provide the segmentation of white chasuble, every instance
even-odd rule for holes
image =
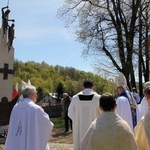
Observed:
[[[135,134],[135,139],[139,148],[139,150],[150,150],[150,108],[149,108],[145,116],[143,116],[137,125],[134,130]]]
[[[100,96],[96,92],[91,89],[85,89],[79,93],[72,98],[69,108],[68,113],[69,117],[72,119],[73,123],[73,140],[74,150],[80,150],[80,144],[81,140],[85,134],[91,124],[100,114],[99,102]]]
[[[49,150],[49,145],[47,144],[50,138],[50,134],[51,134],[53,128],[53,124],[50,120],[48,114],[44,112],[44,110],[39,106],[29,99],[22,99],[24,100],[20,100],[14,107],[11,114],[9,126],[8,133],[5,144],[5,150]]]
[[[98,118],[94,120],[81,142],[81,150],[138,150],[137,145],[134,138],[132,131],[126,121],[123,120],[117,113],[111,112],[103,112]]]

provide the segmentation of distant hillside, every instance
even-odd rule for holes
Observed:
[[[13,82],[14,88],[17,81],[19,85],[19,90],[21,90],[21,80],[27,82],[28,79],[30,79],[32,85],[36,86],[37,89],[43,94],[52,92],[56,93],[61,92],[59,93],[66,92],[70,94],[71,96],[77,93],[81,90],[82,90],[82,86],[83,80],[87,78],[91,78],[94,81],[95,85],[95,90],[100,94],[101,94],[107,91],[111,92],[112,90],[112,85],[110,84],[104,79],[97,75],[92,74],[94,73],[81,71],[71,67],[63,67],[58,65],[54,66],[49,65],[45,62],[39,63],[32,61],[31,61],[24,63],[20,61],[16,60],[14,64],[14,73],[15,71]]]

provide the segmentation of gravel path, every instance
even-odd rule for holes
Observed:
[[[50,146],[51,150],[73,150],[72,146],[73,148],[73,144],[69,144],[55,143],[50,143]],[[2,143],[0,146],[0,150],[4,150],[4,146]]]
[[[73,150],[73,144],[69,144],[55,143],[50,143],[50,146],[51,150]]]

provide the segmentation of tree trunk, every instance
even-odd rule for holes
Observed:
[[[139,58],[138,62],[139,66],[138,70],[139,78],[139,96],[142,97],[143,96],[143,92],[142,77],[142,22],[141,18],[142,12],[142,6],[140,7],[139,20]]]

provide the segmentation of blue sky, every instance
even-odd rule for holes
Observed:
[[[91,63],[90,58],[86,59],[81,56],[83,45],[82,45],[76,41],[75,36],[71,32],[71,31],[65,28],[65,21],[60,20],[56,17],[57,11],[63,4],[63,0],[23,0],[25,1],[19,0],[0,0],[0,4],[1,8],[7,5],[9,1],[9,8],[11,11],[9,17],[11,19],[15,19],[15,37],[14,41],[15,55],[15,59],[25,62],[29,61],[33,61],[41,63],[43,61],[53,66],[58,65],[66,67],[73,67],[79,70],[89,71],[92,72],[93,70]]]

